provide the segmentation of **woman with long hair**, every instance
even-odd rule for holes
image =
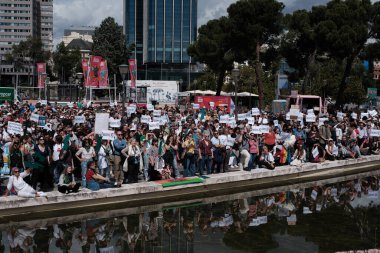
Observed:
[[[60,175],[58,185],[58,191],[62,193],[67,194],[73,192],[75,193],[78,192],[80,185],[80,183],[76,183],[73,173],[73,169],[71,165],[66,165],[67,164],[63,165],[63,169],[64,168],[61,174]]]
[[[38,137],[38,143],[35,145],[34,152],[35,169],[33,170],[32,179],[32,186],[35,190],[37,187],[37,183],[40,182],[40,187],[43,189],[51,188],[53,186],[52,177],[50,174],[50,170],[49,168],[51,163],[50,158],[50,152],[49,148],[45,145],[45,140],[43,136]]]
[[[140,149],[137,144],[136,140],[134,139],[135,138],[131,139],[130,144],[128,147],[128,183],[137,183],[138,181],[138,175],[140,167],[141,152]]]
[[[78,150],[75,155],[77,159],[81,162],[81,167],[82,173],[81,171],[82,179],[82,186],[85,187],[86,187],[86,181],[87,163],[91,161],[92,161],[95,156],[95,151],[93,147],[92,146],[92,141],[89,139],[84,139],[83,142],[83,147]]]

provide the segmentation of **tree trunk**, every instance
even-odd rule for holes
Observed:
[[[217,84],[216,96],[220,96],[220,94],[222,90],[224,83],[225,72],[225,68],[222,68],[218,75]]]
[[[256,47],[256,62],[255,66],[256,78],[258,87],[259,99],[259,108],[260,110],[264,109],[263,104],[263,100],[264,96],[263,91],[263,83],[261,73],[261,69],[260,54],[260,50],[261,46],[260,46],[259,42],[257,42]]]
[[[308,85],[311,80],[311,68],[314,64],[315,63],[315,59],[317,51],[317,49],[316,48],[310,56],[309,54],[308,61],[307,71],[306,73],[304,82],[302,84],[302,89],[301,93],[304,94],[305,94],[305,89],[306,85]]]
[[[347,82],[347,78],[349,77],[353,64],[355,57],[351,56],[352,57],[347,58],[346,64],[343,76],[340,83],[336,103],[337,108],[343,105],[344,99],[344,92],[346,88]]]

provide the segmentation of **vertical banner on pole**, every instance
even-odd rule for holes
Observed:
[[[99,86],[100,76],[100,66],[102,59],[102,57],[100,56],[91,56],[90,61],[90,67],[89,65],[90,72],[88,86],[91,87],[96,88]]]
[[[46,64],[44,63],[37,63],[37,67],[38,83],[38,88],[44,88],[45,82],[45,78],[44,73],[46,73]]]
[[[109,87],[108,80],[108,73],[107,62],[106,60],[102,60],[100,63],[99,72],[99,88],[105,88]]]
[[[84,80],[84,86],[87,87],[88,71],[89,68],[88,67],[89,62],[88,59],[82,59],[82,68]]]
[[[128,60],[130,73],[131,87],[133,89],[137,88],[136,87],[137,72],[136,59],[130,59]]]

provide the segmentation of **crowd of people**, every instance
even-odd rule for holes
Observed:
[[[374,109],[362,114],[350,111],[342,112],[332,111],[323,115],[317,111],[303,109],[295,118],[284,112],[274,114],[268,111],[252,114],[256,110],[240,112],[240,116],[230,113],[227,107],[211,109],[202,108],[198,109],[189,108],[181,110],[175,106],[157,106],[153,112],[144,107],[135,106],[134,112],[123,113],[123,105],[87,105],[77,104],[61,106],[56,103],[44,105],[38,103],[34,105],[26,102],[3,106],[0,115],[0,133],[1,153],[7,153],[7,162],[1,154],[0,167],[7,165],[11,174],[5,195],[11,193],[26,197],[43,196],[57,186],[58,191],[65,194],[78,191],[82,187],[95,191],[103,188],[120,187],[126,183],[131,184],[139,181],[150,181],[226,172],[239,169],[250,171],[260,167],[272,170],[283,165],[301,166],[307,162],[319,163],[328,160],[359,158],[364,155],[380,154],[380,144],[377,130],[380,128],[378,111]],[[95,131],[97,113],[108,113],[110,120],[120,120],[120,126],[111,128],[112,137]],[[21,123],[22,129],[20,133],[10,133],[8,126],[11,122]],[[147,116],[151,121],[159,121],[159,127],[152,129],[152,125],[146,121]],[[75,124],[75,116],[85,116],[85,121]],[[312,123],[306,116],[311,114],[315,117]],[[34,120],[36,115],[44,120]],[[245,113],[246,117],[241,117],[241,113]],[[224,121],[228,114],[229,120]]]

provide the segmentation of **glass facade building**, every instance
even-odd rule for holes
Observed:
[[[139,65],[148,64],[188,64],[191,60],[187,53],[187,49],[190,44],[196,40],[197,34],[197,0],[124,0],[124,31],[126,36],[127,44],[135,44],[136,48],[134,53]]]

